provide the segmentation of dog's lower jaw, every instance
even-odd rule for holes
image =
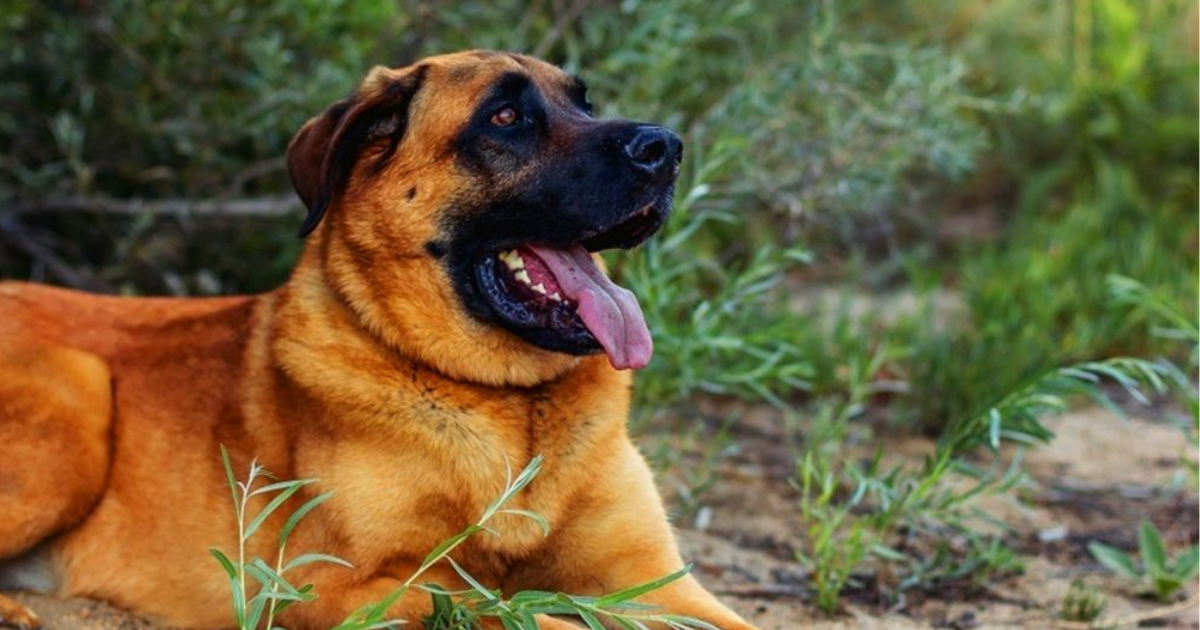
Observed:
[[[577,357],[538,348],[508,332],[480,322],[467,314],[443,278],[428,275],[429,264],[417,257],[428,255],[422,250],[411,255],[388,252],[363,255],[327,231],[318,231],[310,239],[302,260],[284,290],[307,309],[328,308],[318,304],[337,300],[359,327],[404,358],[414,360],[454,380],[496,387],[531,387],[558,379],[584,361],[604,361],[602,356]]]

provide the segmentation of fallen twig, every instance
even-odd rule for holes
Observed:
[[[167,215],[249,216],[258,217],[286,216],[301,209],[301,204],[293,196],[286,196],[217,200],[205,200],[181,198],[152,200],[127,200],[98,197],[72,197],[49,199],[27,203],[19,203],[5,210],[26,214],[65,213],[99,213],[137,215],[144,214]]]
[[[276,157],[251,164],[240,169],[229,185],[216,198],[220,200],[230,199],[243,192],[247,184],[254,180],[286,170],[287,162],[285,157]]]

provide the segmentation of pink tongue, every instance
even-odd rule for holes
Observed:
[[[613,367],[617,369],[639,369],[648,364],[653,352],[653,343],[638,302],[631,292],[615,284],[599,269],[589,253],[581,246],[574,245],[563,248],[552,248],[540,246],[528,246],[536,256],[542,260],[555,276],[563,294],[577,303],[578,313],[588,329],[604,348]]]

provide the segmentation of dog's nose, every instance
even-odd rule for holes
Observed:
[[[649,174],[659,175],[674,172],[682,157],[682,141],[679,136],[667,129],[655,126],[645,126],[639,128],[632,138],[626,143],[624,150],[634,167]]]

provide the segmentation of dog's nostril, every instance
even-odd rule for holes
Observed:
[[[635,161],[648,164],[657,163],[663,159],[666,151],[666,142],[660,139],[657,139],[640,145],[632,156]]]
[[[672,152],[671,138],[665,130],[657,128],[643,128],[625,145],[625,153],[638,168],[649,171],[655,171],[665,163],[668,153]]]

